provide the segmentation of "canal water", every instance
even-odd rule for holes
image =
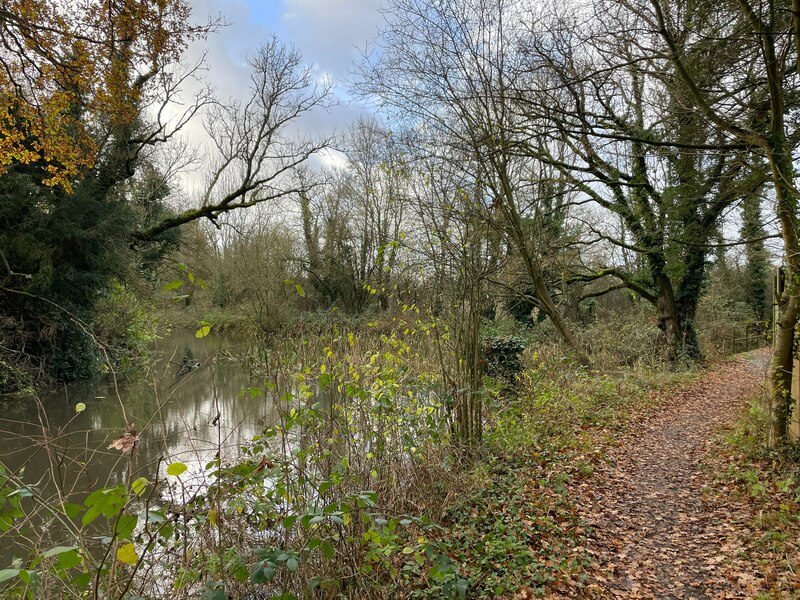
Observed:
[[[140,373],[115,380],[110,377],[60,386],[40,393],[37,398],[20,399],[4,405],[0,414],[0,461],[7,471],[20,474],[25,484],[35,488],[38,495],[51,500],[60,495],[74,503],[93,490],[145,477],[150,481],[165,480],[167,465],[176,462],[186,463],[188,470],[181,478],[180,494],[189,495],[204,483],[204,467],[218,455],[223,459],[235,457],[241,448],[274,420],[273,395],[249,392],[254,387],[263,388],[264,381],[255,378],[236,361],[222,358],[244,351],[240,340],[211,335],[199,339],[189,332],[176,332],[158,341],[153,362]],[[8,539],[13,532],[0,536],[0,568],[6,566],[34,540]],[[123,434],[129,422],[138,435],[138,445],[132,454],[108,446]],[[165,501],[181,502],[173,490],[162,491]],[[87,407],[81,412],[75,412],[79,402]]]

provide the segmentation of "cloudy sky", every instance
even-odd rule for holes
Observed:
[[[245,93],[249,78],[246,60],[266,39],[275,34],[283,41],[294,45],[321,76],[328,75],[337,86],[335,92],[341,103],[328,113],[317,114],[313,123],[306,123],[307,127],[316,127],[326,134],[331,130],[345,128],[362,109],[356,104],[348,101],[345,81],[361,51],[375,36],[383,18],[379,11],[381,0],[190,0],[197,21],[220,17],[230,24],[193,49],[192,54],[207,51],[208,80],[222,97],[237,97]]]

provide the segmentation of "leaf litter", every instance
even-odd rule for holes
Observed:
[[[580,517],[587,531],[585,552],[592,558],[583,583],[569,589],[551,590],[550,597],[704,599],[800,597],[774,590],[768,559],[753,541],[754,508],[746,497],[728,492],[717,475],[725,466],[714,441],[720,430],[732,427],[746,402],[764,385],[768,355],[763,351],[721,365],[702,375],[699,380],[660,399],[655,409],[637,417],[624,434],[604,451],[605,460],[598,460],[594,476],[577,482],[573,490]],[[522,589],[516,595],[522,598],[527,590]]]

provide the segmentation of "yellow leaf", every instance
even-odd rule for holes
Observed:
[[[211,325],[206,322],[201,322],[201,327],[196,331],[195,336],[197,338],[202,338],[209,334],[211,329]]]
[[[139,558],[138,554],[136,552],[134,544],[130,543],[126,543],[120,547],[117,551],[116,555],[118,560],[123,563],[130,565],[134,565],[138,562]]]
[[[135,496],[141,497],[150,481],[145,477],[140,477],[134,481],[131,485],[131,490],[137,495]]]
[[[167,468],[167,474],[174,476],[179,476],[184,473],[187,469],[187,467],[184,463],[180,462],[170,464]]]

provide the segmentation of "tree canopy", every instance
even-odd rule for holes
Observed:
[[[191,40],[208,32],[212,25],[191,25],[191,6],[182,0],[137,0],[68,2],[64,1],[16,0],[4,4],[0,12],[0,36],[3,48],[0,73],[0,167],[5,172],[12,164],[37,165],[43,170],[43,184],[72,191],[76,182],[93,167],[118,128],[132,126],[140,117],[143,107],[156,100],[157,89],[169,84],[176,74],[169,68],[177,64]]]

